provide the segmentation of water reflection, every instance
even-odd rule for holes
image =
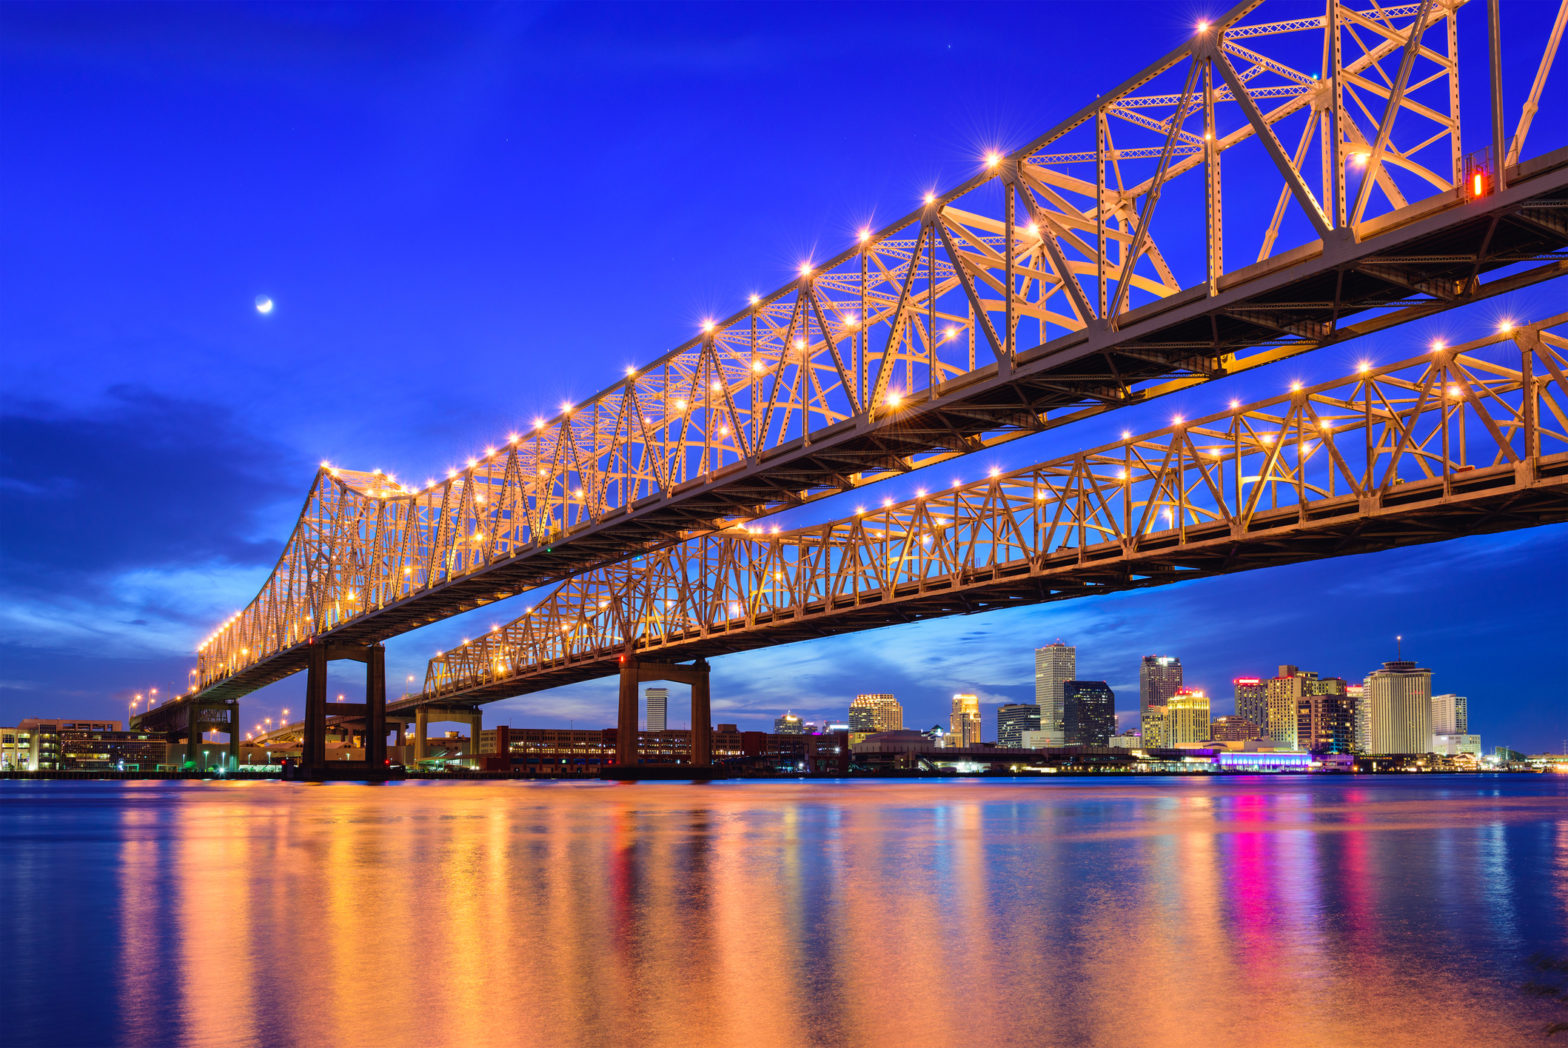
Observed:
[[[936,1043],[1004,1045],[1363,1045],[1538,1043],[1552,1005],[1520,995],[1530,953],[1568,954],[1568,789],[1553,779],[1023,783],[405,784],[390,787],[104,783],[7,784],[0,816],[7,852],[0,885],[30,949],[0,974],[8,1015],[32,1014],[18,1003],[77,1001],[71,1037],[23,1018],[12,1043],[236,1045],[332,1044],[781,1045]]]

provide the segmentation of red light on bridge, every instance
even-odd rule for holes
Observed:
[[[1483,196],[1484,192],[1484,173],[1477,171],[1472,178],[1472,196],[1476,198]]]

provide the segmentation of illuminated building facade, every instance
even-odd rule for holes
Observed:
[[[1165,744],[1151,740],[1164,738],[1165,707],[1169,700],[1182,685],[1183,681],[1180,658],[1169,656],[1149,655],[1143,657],[1140,667],[1140,727],[1145,746],[1160,746]],[[1160,722],[1151,732],[1151,718]],[[1150,714],[1151,707],[1157,707],[1159,712]]]
[[[1088,681],[1072,680],[1064,685],[1063,741],[1064,745],[1108,746],[1116,732],[1115,693],[1105,681]]]
[[[1431,719],[1433,735],[1463,735],[1469,733],[1468,716],[1468,701],[1466,696],[1445,693],[1433,696]]]
[[[1417,666],[1413,661],[1398,660],[1384,663],[1383,668],[1370,674],[1366,681],[1365,696],[1370,705],[1369,715],[1370,735],[1368,752],[1374,755],[1427,753],[1432,747],[1431,714],[1431,670]]]
[[[1348,695],[1343,680],[1332,678],[1322,682],[1324,686],[1302,697],[1298,702],[1297,735],[1298,748],[1314,754],[1346,754],[1354,752],[1356,704]]]
[[[1166,720],[1163,746],[1172,747],[1185,743],[1204,742],[1210,737],[1210,700],[1203,690],[1183,687],[1178,689],[1166,703]]]
[[[1260,726],[1249,718],[1240,716],[1222,716],[1211,721],[1209,738],[1215,741],[1232,742],[1250,741],[1259,738],[1263,733]]]
[[[996,713],[998,746],[1005,748],[1023,748],[1023,735],[1027,732],[1040,732],[1040,707],[1035,704],[1026,704],[1016,703],[999,705]]]
[[[800,735],[805,734],[804,724],[801,718],[791,712],[787,712],[774,720],[774,729],[776,734]]]
[[[901,730],[903,726],[903,713],[901,705],[891,693],[864,693],[857,696],[850,704],[848,717],[852,744],[870,734],[882,731]]]
[[[1267,724],[1267,684],[1263,679],[1252,677],[1238,677],[1233,680],[1235,707],[1235,715],[1248,721],[1260,728]]]
[[[982,727],[977,694],[957,693],[952,698],[948,746],[957,745],[961,747],[967,747],[979,744],[982,740]]]
[[[1036,705],[1040,708],[1039,730],[1046,732],[1053,745],[1061,745],[1064,741],[1063,708],[1065,683],[1076,677],[1076,648],[1065,644],[1059,639],[1051,644],[1035,650],[1035,664]]]

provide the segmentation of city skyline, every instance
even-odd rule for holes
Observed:
[[[1012,146],[1077,103],[1055,97],[1025,106],[972,85],[942,96],[928,120],[945,135],[916,143],[897,125],[862,128],[844,154],[754,171],[748,185],[690,195],[683,161],[649,167],[638,192],[685,202],[644,232],[673,252],[630,297],[606,303],[594,289],[555,281],[515,244],[522,229],[577,247],[567,215],[522,213],[518,194],[552,195],[564,167],[584,193],[612,200],[625,189],[616,173],[568,168],[621,113],[603,98],[570,91],[571,108],[543,114],[518,104],[537,88],[532,70],[635,89],[664,59],[644,45],[630,63],[558,46],[581,13],[444,14],[434,57],[405,80],[370,42],[330,62],[272,29],[295,29],[288,11],[228,7],[194,14],[171,45],[166,15],[99,11],[92,19],[18,6],[2,41],[13,148],[0,162],[14,206],[3,264],[8,286],[4,382],[16,392],[4,419],[6,562],[0,565],[1,722],[60,713],[121,717],[133,693],[183,688],[196,642],[256,592],[298,510],[305,480],[322,458],[411,475],[438,473],[518,423],[689,337],[700,322],[789,277],[801,257],[845,245],[864,221],[905,213],[926,189],[967,178],[987,148]],[[1085,649],[1078,675],[1107,681],[1128,707],[1138,688],[1125,655],[1180,651],[1191,683],[1227,704],[1230,678],[1293,662],[1354,680],[1389,658],[1395,632],[1431,659],[1438,688],[1472,696],[1474,725],[1489,739],[1530,749],[1554,748],[1568,731],[1561,683],[1537,657],[1568,630],[1557,594],[1568,588],[1568,524],[945,623],[926,623],[715,660],[713,716],[765,725],[784,703],[773,682],[805,670],[805,692],[786,701],[817,716],[869,686],[907,696],[910,724],[946,722],[946,695],[973,688],[985,706],[1031,700],[1026,650],[1061,634]],[[1402,359],[1434,339],[1459,341],[1552,309],[1568,284],[1561,279],[982,454],[954,467],[962,475],[1036,460],[1067,440],[1088,442],[1353,368],[1358,358]],[[780,27],[758,12],[737,8],[678,18],[679,30],[639,13],[626,33],[688,32],[700,61],[668,82],[661,112],[692,151],[721,138],[734,118],[779,103],[774,71],[751,68],[742,41]],[[544,389],[502,382],[458,389],[392,380],[372,405],[343,400],[334,384],[298,384],[322,358],[342,372],[382,365],[397,376],[417,374],[432,345],[485,365],[534,346],[552,358]],[[925,9],[896,28],[903,45],[959,71],[1011,41],[1006,26]],[[388,678],[395,688],[422,681],[428,655],[519,612],[526,595],[389,642]],[[527,723],[608,722],[615,709],[613,681],[500,702],[487,715]],[[1162,10],[1115,70],[1091,55],[1065,54],[1059,75],[1101,90],[1192,31],[1182,16]],[[869,12],[834,9],[797,42],[795,74],[878,79],[845,67],[831,41],[883,26]],[[233,112],[265,112],[298,132],[260,145],[251,132],[183,136],[143,117],[188,109],[216,128]],[[473,51],[501,86],[476,100],[430,70]],[[320,143],[363,140],[367,127],[406,129],[323,171]],[[303,683],[288,679],[246,698],[246,709],[299,708]],[[278,67],[298,63],[304,80],[330,83],[343,108],[325,113]],[[1265,595],[1306,591],[1342,597],[1334,611],[1270,606]],[[117,176],[83,197],[76,178],[117,156]],[[1568,115],[1544,107],[1532,134],[1555,141]],[[633,142],[666,143],[666,125],[644,121],[627,130]],[[1542,30],[1551,18],[1524,5],[1515,16],[1523,36]],[[92,526],[104,498],[121,508],[113,536]],[[182,488],[152,480],[201,477],[201,517]],[[1484,77],[1465,83],[1467,112],[1484,111]],[[532,310],[519,290],[543,287],[558,308]],[[168,47],[163,64],[139,73],[144,46]],[[864,491],[909,496],[919,475]],[[214,237],[235,247],[216,264],[200,246]],[[62,74],[84,86],[77,94],[49,90]],[[714,105],[714,76],[739,88]],[[405,216],[396,242],[386,234],[388,212]],[[356,689],[351,673],[332,674],[333,691]],[[393,27],[365,39],[408,44]],[[626,337],[601,338],[584,314]],[[545,163],[525,142],[555,146]],[[431,260],[465,258],[460,273]]]

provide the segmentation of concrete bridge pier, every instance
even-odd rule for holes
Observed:
[[[360,661],[366,664],[366,684],[363,711],[365,719],[365,764],[373,769],[384,766],[386,758],[385,655],[384,645],[335,645],[317,641],[311,644],[307,659],[306,701],[302,735],[302,768],[316,772],[327,768],[326,745],[328,730],[327,674],[329,663],[336,660]]]
[[[696,767],[709,767],[713,762],[709,665],[703,658],[686,665],[641,659],[629,652],[621,656],[616,746],[616,765],[628,768],[639,763],[638,746],[638,685],[650,681],[666,681],[689,684],[691,691],[691,764]]]

